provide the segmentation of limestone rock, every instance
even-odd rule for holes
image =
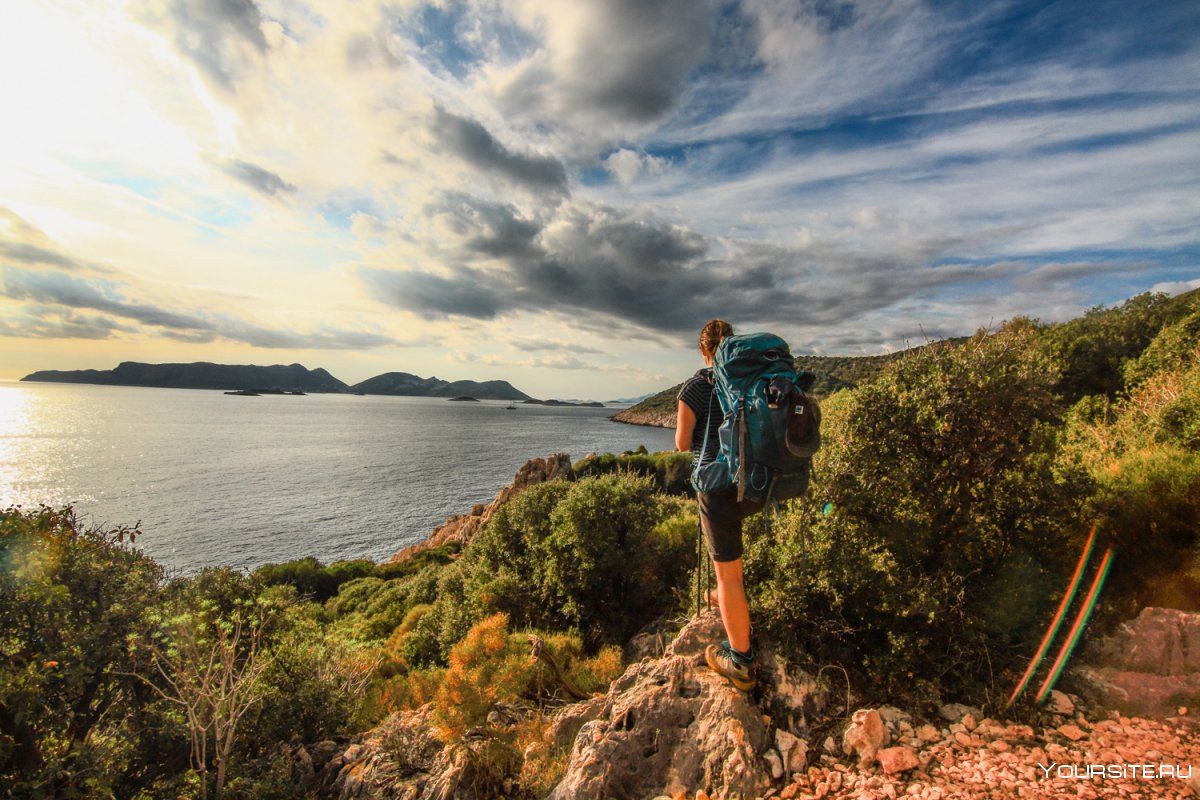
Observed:
[[[843,752],[848,755],[856,753],[860,767],[864,767],[874,761],[879,750],[886,741],[886,731],[881,716],[876,709],[861,709],[854,712],[851,723],[843,733]]]
[[[771,743],[762,712],[750,696],[733,688],[721,677],[696,663],[705,645],[719,639],[720,619],[707,611],[684,628],[661,659],[641,661],[630,666],[603,697],[599,715],[579,728],[561,781],[550,794],[550,800],[599,800],[610,797],[645,797],[704,789],[714,796],[756,796],[771,783],[771,771],[764,757]]]
[[[605,698],[601,696],[597,696],[588,700],[568,705],[558,712],[552,724],[550,736],[558,748],[568,748],[573,743],[581,728],[587,723],[598,718],[602,712]]]
[[[1089,645],[1081,661],[1068,672],[1064,682],[1090,703],[1099,707],[1116,709],[1126,714],[1158,718],[1171,717],[1179,706],[1195,706],[1200,703],[1200,613],[1161,608],[1145,608],[1138,617],[1123,624],[1111,635]]]
[[[496,795],[475,772],[469,746],[447,748],[433,735],[430,720],[431,707],[427,705],[415,710],[394,713],[369,733],[363,742],[352,745],[341,755],[331,759],[325,771],[331,772],[322,795],[347,800],[354,798],[365,800],[486,800]]]
[[[879,750],[878,759],[885,774],[899,773],[917,767],[920,763],[916,751],[906,746],[896,746]]]
[[[783,729],[777,729],[775,733],[776,746],[782,756],[784,765],[788,772],[798,772],[806,769],[808,758],[808,745],[806,741]]]
[[[978,709],[974,707],[958,703],[948,703],[939,707],[938,714],[947,721],[953,723],[960,723],[964,716],[971,715],[976,719],[982,718],[982,712]]]
[[[1052,690],[1049,694],[1047,701],[1047,708],[1053,713],[1064,716],[1071,716],[1075,713],[1075,708],[1074,704],[1066,694],[1058,690]]]

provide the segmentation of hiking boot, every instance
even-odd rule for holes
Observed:
[[[725,642],[720,645],[709,645],[705,651],[705,661],[712,670],[726,678],[736,688],[743,691],[750,691],[755,685],[755,679],[753,665],[744,663]]]

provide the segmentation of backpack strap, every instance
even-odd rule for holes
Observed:
[[[694,472],[698,472],[703,464],[703,460],[707,449],[707,444],[711,429],[711,420],[712,404],[715,393],[715,386],[710,394],[706,417],[705,426],[705,432],[701,450],[698,456],[696,467]]]

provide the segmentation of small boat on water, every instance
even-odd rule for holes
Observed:
[[[509,405],[505,407],[505,410],[516,410],[516,406],[510,403]]]

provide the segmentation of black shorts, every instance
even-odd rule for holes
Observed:
[[[745,517],[762,510],[763,503],[737,500],[737,490],[733,489],[712,493],[698,493],[701,525],[710,556],[715,562],[727,562],[739,559],[743,555],[742,524]]]

